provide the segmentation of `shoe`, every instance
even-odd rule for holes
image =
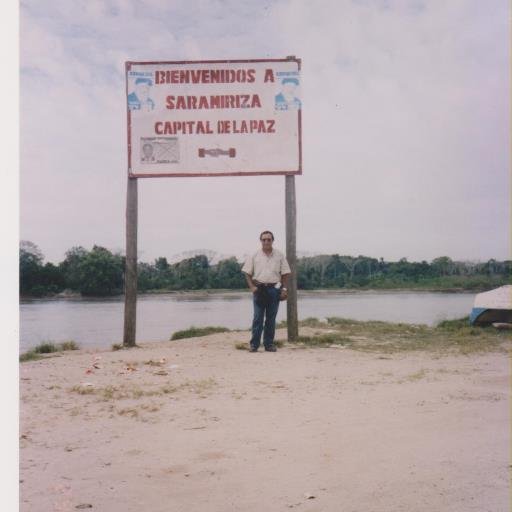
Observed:
[[[253,346],[250,346],[249,352],[257,352],[258,350],[258,348]]]
[[[277,350],[275,346],[271,346],[269,347],[265,347],[265,351],[272,352],[276,352]]]

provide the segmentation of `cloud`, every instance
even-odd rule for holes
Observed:
[[[293,54],[303,58],[304,175],[296,178],[298,206],[298,249],[426,260],[444,254],[459,258],[506,258],[509,251],[509,47],[509,3],[496,0],[492,8],[477,1],[424,2],[366,1],[340,2],[148,1],[21,2],[21,236],[38,243],[48,258],[55,261],[72,245],[123,247],[126,162],[124,60],[284,57]],[[198,247],[242,254],[253,246],[261,229],[271,227],[284,246],[284,177],[139,180],[140,221],[139,246],[144,260]]]

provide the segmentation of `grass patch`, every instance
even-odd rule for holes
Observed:
[[[65,351],[78,350],[79,348],[78,344],[73,340],[69,340],[61,343],[59,345],[60,350]]]
[[[110,385],[99,387],[88,385],[76,385],[69,388],[69,392],[81,395],[94,395],[101,401],[108,401],[106,402],[128,399],[133,399],[137,400],[146,397],[162,396],[175,393],[181,391],[187,391],[199,394],[203,394],[217,385],[217,382],[212,378],[200,380],[188,380],[180,384],[175,384],[168,382],[157,387],[145,387],[122,385],[118,386]]]
[[[42,342],[33,349],[34,352],[38,354],[44,354],[49,353],[58,352],[59,350],[58,346],[52,342]]]
[[[195,337],[199,337],[208,335],[216,333],[229,332],[229,328],[217,326],[195,327],[193,326],[185,330],[177,331],[171,336],[170,340],[176,340]]]
[[[249,350],[250,346],[249,342],[240,342],[235,344],[235,348],[238,350]],[[283,348],[285,344],[285,340],[274,340],[274,345],[278,348]],[[264,350],[263,346],[260,347]]]
[[[39,354],[38,354],[33,351],[29,351],[24,353],[19,356],[19,361],[22,362],[37,360],[39,360],[43,358],[44,357]]]
[[[123,345],[118,343],[115,343],[111,345],[112,351],[116,351],[121,350],[123,349]]]
[[[56,343],[48,341],[43,342],[36,346],[30,350],[24,353],[20,354],[19,359],[20,362],[32,361],[42,359],[45,357],[44,355],[63,351],[78,350],[79,348],[78,344],[72,340],[68,340],[60,343]]]
[[[426,351],[447,352],[465,354],[494,351],[507,351],[503,344],[512,341],[512,337],[509,332],[498,330],[492,327],[474,327],[469,325],[468,317],[451,320],[446,320],[433,327],[421,324],[409,324],[378,321],[359,321],[351,319],[335,317],[328,317],[324,323],[316,319],[308,319],[300,323],[301,327],[316,327],[330,330],[332,332],[309,336],[301,336],[298,341],[308,346],[315,346],[344,345],[356,350],[372,352],[391,353],[406,351]]]
[[[451,320],[445,320],[438,323],[436,327],[443,330],[454,331],[464,328],[469,327],[470,325],[468,316],[460,318]]]
[[[94,394],[96,390],[91,386],[74,385],[70,390],[70,391],[83,395]]]
[[[300,343],[302,343],[308,346],[319,346],[342,345],[347,345],[353,343],[353,341],[345,336],[338,332],[339,333],[330,333],[322,334],[311,336],[299,336],[298,341]]]
[[[410,374],[405,377],[407,381],[417,381],[422,379],[426,377],[427,371],[426,369],[422,368],[422,369],[414,373]]]

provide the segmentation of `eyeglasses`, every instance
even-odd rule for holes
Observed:
[[[273,240],[270,238],[262,238],[261,241],[263,242],[268,241],[266,242],[271,241]]]

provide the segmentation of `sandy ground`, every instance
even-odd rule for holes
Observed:
[[[20,365],[20,510],[37,512],[85,509],[113,512],[208,511],[324,511],[342,512],[455,511],[501,512],[510,511],[510,359],[503,353],[440,357],[429,353],[375,354],[340,348],[299,349],[287,346],[275,353],[252,353],[234,348],[235,342],[247,340],[247,333],[229,333],[165,343],[149,344],[127,351],[80,351]]]

